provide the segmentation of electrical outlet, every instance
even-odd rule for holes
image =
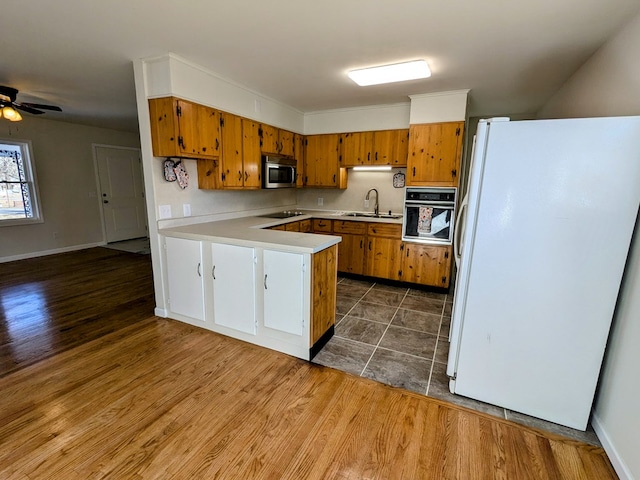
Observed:
[[[369,200],[364,200],[364,206],[365,208],[369,208],[370,204],[369,206]]]
[[[59,233],[57,232],[53,232],[53,237],[54,239],[58,239],[59,237]]]
[[[321,197],[318,197],[317,200],[317,205],[319,206],[323,206],[323,200],[325,200]]]

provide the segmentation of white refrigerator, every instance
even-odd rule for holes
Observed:
[[[451,392],[577,429],[586,429],[640,202],[640,117],[517,121],[498,119],[479,122],[467,192],[460,209],[454,236],[458,269],[452,317],[447,371]]]

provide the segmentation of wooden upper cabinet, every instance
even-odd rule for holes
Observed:
[[[371,163],[373,142],[373,132],[354,132],[350,133],[344,133],[340,135],[340,141],[342,166],[346,167],[350,167],[362,165],[367,165]]]
[[[278,134],[279,138],[278,142],[279,144],[279,149],[278,153],[284,156],[290,157],[294,157],[295,153],[294,133],[280,128]]]
[[[408,163],[407,164],[407,185],[457,186],[459,177],[461,152],[464,127],[464,122],[446,122],[448,123],[420,124],[410,126]]]
[[[296,187],[304,187],[304,171],[305,173],[304,164],[305,153],[304,142],[304,136],[298,134],[294,134],[294,157],[296,161],[296,176],[297,174],[296,183]]]
[[[311,135],[306,137],[305,142],[305,185],[309,187],[321,187],[346,188],[346,169],[340,168],[339,151],[340,134],[324,134],[320,135]]]
[[[214,158],[219,157],[221,150],[220,114],[215,109],[172,97],[166,97],[149,100],[153,155],[160,157],[206,158]]]
[[[260,128],[261,146],[261,152],[267,154],[279,154],[279,139],[278,128],[265,124],[261,124]]]
[[[275,154],[290,157],[294,157],[294,134],[292,132],[268,125],[262,123],[261,128],[261,152],[267,154]]]
[[[242,188],[244,184],[243,151],[243,142],[242,121],[241,117],[226,113],[221,113],[222,137],[221,174],[222,187],[227,189]]]
[[[373,132],[373,151],[371,159],[371,164],[376,165],[407,166],[409,135],[409,129],[400,129],[398,130],[391,130],[377,131]]]
[[[243,165],[245,174],[244,183],[245,188],[257,189],[261,188],[261,178],[262,162],[260,142],[260,123],[243,118],[242,123],[243,149]]]

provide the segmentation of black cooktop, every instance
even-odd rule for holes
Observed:
[[[281,212],[277,212],[268,214],[260,215],[258,216],[264,218],[269,218],[280,219],[293,217],[301,215],[305,214],[304,213],[299,211],[285,211]]]

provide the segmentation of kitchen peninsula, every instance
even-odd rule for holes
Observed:
[[[335,315],[337,264],[337,246],[341,237],[272,230],[266,228],[282,222],[257,217],[244,217],[236,219],[188,225],[160,230],[164,245],[163,264],[168,316],[207,329],[308,360],[312,358],[333,334]]]

